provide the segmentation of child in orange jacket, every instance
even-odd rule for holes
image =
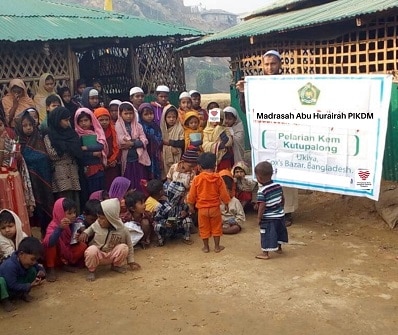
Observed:
[[[206,253],[210,252],[209,245],[209,238],[213,235],[215,247],[214,251],[217,253],[223,250],[224,246],[220,245],[220,238],[222,234],[222,220],[220,208],[221,200],[227,208],[231,199],[225,185],[219,174],[214,172],[216,165],[216,155],[212,153],[206,152],[199,156],[198,162],[200,174],[194,178],[188,196],[187,201],[191,213],[194,213],[194,207],[198,208],[199,234],[203,241],[203,246],[202,251]]]

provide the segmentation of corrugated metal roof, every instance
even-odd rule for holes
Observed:
[[[223,31],[201,39],[198,41],[182,47],[177,50],[186,50],[198,48],[204,45],[216,44],[221,41],[238,39],[243,37],[247,37],[272,34],[294,30],[311,26],[315,26],[333,22],[337,22],[361,15],[365,15],[392,9],[398,8],[398,0],[338,0],[318,6],[294,11],[265,16],[256,17],[232,27]]]
[[[294,5],[298,3],[306,2],[309,0],[274,0],[274,1],[265,6],[258,9],[245,15],[245,18],[259,15],[260,14],[264,14],[278,10],[283,9],[289,6]]]
[[[0,41],[41,41],[86,38],[133,38],[179,36],[195,36],[204,35],[201,31],[192,28],[176,26],[165,22],[155,21],[123,14],[88,8],[77,5],[62,3],[46,0],[1,0],[0,7]]]

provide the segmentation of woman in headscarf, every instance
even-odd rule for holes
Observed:
[[[33,213],[35,202],[32,189],[28,171],[25,161],[20,153],[19,145],[15,139],[15,132],[10,128],[6,127],[5,119],[0,115],[0,208],[6,208],[11,210],[17,214],[21,220],[23,225],[23,230],[29,237],[31,234],[29,219],[29,214]]]
[[[15,123],[14,119],[18,118],[22,112],[26,109],[31,107],[35,107],[34,101],[29,97],[27,93],[27,89],[25,83],[20,79],[12,79],[9,84],[8,92],[2,99],[2,103],[5,114],[7,124],[11,127],[15,127]]]
[[[223,111],[225,115],[224,124],[229,130],[232,136],[233,140],[233,144],[232,146],[234,163],[239,162],[244,160],[244,154],[245,150],[244,139],[245,135],[244,131],[244,127],[236,109],[228,105]]]
[[[46,108],[46,98],[50,95],[56,95],[62,103],[62,99],[59,96],[55,90],[55,79],[53,75],[49,73],[45,73],[40,76],[38,88],[35,96],[34,97],[34,102],[39,113],[40,121],[43,121],[46,117],[47,113]]]
[[[43,138],[47,151],[52,162],[53,173],[52,184],[52,190],[56,199],[64,197],[75,201],[78,206],[79,203],[79,192],[81,188],[79,180],[79,167],[78,162],[82,159],[83,153],[79,136],[70,126],[70,122],[71,114],[69,110],[64,107],[58,107],[49,114],[47,135]]]
[[[100,107],[99,102],[99,94],[97,90],[92,87],[87,87],[83,90],[82,97],[82,103],[81,101],[82,106],[89,109],[93,112],[96,108]]]
[[[17,120],[15,130],[21,146],[21,153],[25,160],[27,166],[36,204],[35,210],[33,214],[40,225],[42,236],[44,236],[47,226],[51,220],[52,210],[54,202],[51,183],[52,179],[51,161],[47,152],[43,139],[33,118],[30,113],[32,109],[27,109],[22,113],[20,118]]]
[[[129,190],[131,185],[131,181],[128,179],[124,177],[116,177],[113,181],[109,189],[109,198],[116,198],[119,200],[121,209],[120,210],[120,217],[124,223],[130,220],[131,220],[131,215],[126,207],[124,198],[126,194]]]

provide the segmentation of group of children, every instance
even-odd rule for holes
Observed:
[[[12,309],[7,296],[16,296],[28,301],[30,288],[41,283],[44,277],[49,281],[57,280],[55,268],[60,266],[66,271],[75,271],[77,267],[87,266],[89,282],[95,280],[97,266],[108,263],[114,271],[125,272],[127,263],[132,271],[141,267],[134,259],[134,246],[139,243],[145,249],[154,239],[160,247],[169,239],[181,234],[185,244],[192,244],[191,232],[197,224],[205,253],[210,252],[209,239],[213,236],[215,253],[221,252],[225,248],[220,243],[221,234],[237,234],[245,220],[245,207],[250,206],[258,210],[262,251],[256,258],[269,259],[269,251],[281,252],[281,244],[287,242],[287,232],[284,224],[283,195],[280,186],[272,182],[272,166],[265,161],[254,168],[257,179],[264,187],[258,192],[257,182],[248,178],[248,166],[243,162],[244,144],[243,125],[236,110],[230,106],[221,111],[216,103],[210,104],[207,110],[200,108],[200,92],[194,91],[181,93],[178,108],[168,103],[169,88],[161,85],[156,90],[157,101],[145,104],[143,90],[137,86],[130,90],[130,101],[110,101],[104,93],[91,87],[84,88],[80,97],[71,98],[71,92],[66,89],[59,91],[60,95],[48,94],[45,102],[46,114],[42,114],[30,106],[17,115],[16,110],[6,113],[6,117],[0,120],[0,162],[3,170],[0,176],[2,199],[10,198],[7,203],[1,204],[0,221],[0,271],[1,299],[6,310]],[[42,244],[31,237],[29,216],[35,218],[41,226]],[[42,256],[47,273],[37,262]],[[219,116],[217,120],[209,118],[209,113]],[[54,78],[43,77],[44,87],[48,80]]]
[[[225,248],[220,243],[221,235],[238,233],[245,219],[242,205],[234,196],[236,189],[236,183],[231,172],[227,170],[216,173],[216,155],[212,153],[202,153],[197,159],[198,174],[192,173],[196,167],[193,162],[181,169],[176,179],[174,175],[166,187],[160,180],[152,180],[144,187],[150,196],[138,191],[129,189],[129,183],[122,179],[116,179],[109,191],[94,192],[87,202],[82,215],[76,216],[76,202],[67,198],[60,198],[55,202],[52,221],[48,227],[42,243],[34,237],[29,237],[23,232],[20,218],[10,210],[4,209],[0,211],[0,287],[1,301],[5,310],[10,311],[15,309],[8,297],[18,297],[26,301],[31,301],[30,290],[41,283],[44,278],[50,281],[56,281],[55,267],[60,266],[66,271],[75,272],[78,267],[86,266],[88,271],[87,280],[92,281],[96,280],[96,270],[99,265],[111,265],[111,270],[122,273],[126,272],[126,263],[133,271],[141,268],[134,258],[134,245],[141,241],[150,242],[145,235],[152,232],[157,239],[159,246],[163,245],[165,239],[182,232],[185,244],[191,244],[190,230],[195,212],[197,211],[199,234],[203,242],[202,252],[210,252],[209,238],[214,237],[214,250],[217,254]],[[288,242],[287,230],[284,223],[283,194],[281,186],[272,181],[273,168],[269,162],[261,162],[255,168],[256,179],[262,186],[257,195],[258,213],[262,253],[255,257],[261,259],[270,259],[269,251],[282,252],[282,244]],[[183,185],[184,180],[189,175],[193,176],[187,191]],[[39,258],[43,260],[47,271],[38,263]],[[179,182],[184,188],[179,189]]]

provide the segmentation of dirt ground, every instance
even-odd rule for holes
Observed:
[[[300,208],[294,216],[295,222],[288,230],[291,243],[285,247],[283,256],[275,254],[271,260],[266,261],[253,258],[259,251],[259,234],[253,213],[249,215],[242,232],[234,236],[223,236],[222,243],[226,248],[223,252],[204,254],[197,234],[193,235],[194,245],[188,246],[176,240],[160,248],[138,249],[135,258],[142,266],[142,270],[125,274],[111,273],[108,267],[100,268],[97,281],[90,283],[85,280],[86,271],[82,269],[76,274],[60,273],[58,282],[45,284],[32,290],[35,301],[31,303],[17,302],[18,309],[12,313],[0,312],[1,334],[154,334],[377,334],[390,335],[398,333],[398,278],[397,273],[398,231],[391,231],[375,212],[373,200],[313,192],[300,191]]]

